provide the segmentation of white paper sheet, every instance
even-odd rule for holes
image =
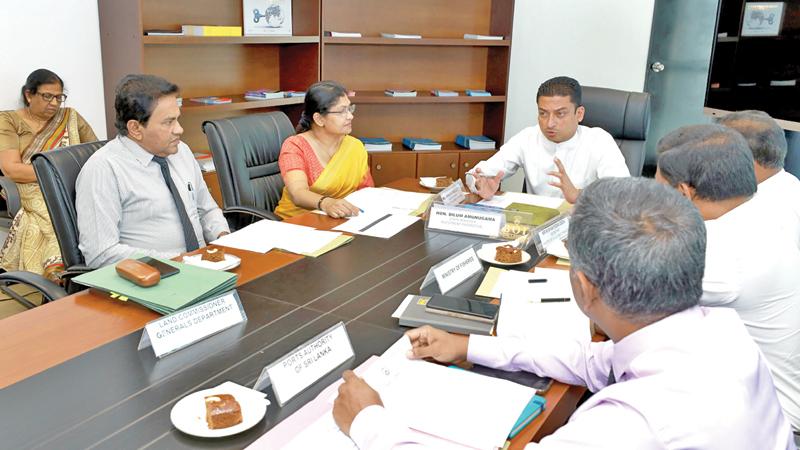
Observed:
[[[561,198],[555,197],[550,197],[530,194],[513,192],[506,192],[501,195],[495,195],[492,199],[479,201],[479,204],[501,208],[505,208],[514,203],[520,203],[539,206],[556,209],[565,201]]]
[[[275,248],[279,248],[293,253],[312,253],[342,234],[338,232],[322,231],[309,227],[282,222],[266,220],[261,220],[242,229],[211,242],[212,244],[241,249],[261,253],[265,253]]]
[[[497,336],[513,336],[531,339],[541,339],[574,338],[586,341],[590,340],[589,319],[580,310],[575,302],[569,281],[568,271],[564,270],[538,268],[535,272],[522,276],[512,276],[504,281],[497,327]],[[572,299],[568,302],[540,303],[542,297],[568,297]],[[528,278],[538,278],[547,279],[547,283],[528,283]]]
[[[384,211],[370,211],[352,217],[332,230],[342,231],[354,234],[358,234],[372,236],[382,238],[390,238],[420,219],[406,214],[394,214]]]
[[[372,213],[378,211],[382,211],[391,212],[397,214],[408,214],[416,210],[427,200],[432,196],[432,194],[403,191],[387,188],[365,188],[356,191],[345,197],[348,202],[358,207],[366,213]]]

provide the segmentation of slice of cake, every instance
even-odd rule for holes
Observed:
[[[521,262],[522,258],[521,250],[510,245],[505,245],[496,247],[496,253],[495,260],[499,262],[506,263],[512,263]]]
[[[453,182],[453,180],[449,177],[438,177],[435,179],[435,183],[436,181],[435,187],[440,188],[442,188],[450,186]]]
[[[201,259],[206,261],[215,262],[220,262],[225,260],[225,255],[224,251],[220,248],[206,248],[202,254]]]
[[[242,422],[242,416],[239,403],[235,400],[234,396],[229,394],[220,394],[205,397],[206,413],[206,421],[210,429],[216,429],[227,428]]]

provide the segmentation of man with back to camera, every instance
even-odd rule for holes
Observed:
[[[115,102],[117,136],[91,156],[82,169],[76,183],[76,207],[79,232],[79,246],[88,266],[94,268],[114,263],[137,254],[171,259],[183,252],[194,250],[229,232],[228,224],[207,188],[198,165],[189,147],[180,140],[183,130],[178,121],[180,109],[177,103],[178,87],[164,79],[151,75],[127,75],[117,86]]]
[[[603,129],[578,125],[583,119],[585,110],[581,103],[581,86],[575,79],[563,76],[550,79],[541,84],[537,93],[538,125],[525,128],[510,139],[490,158],[477,164],[474,169],[467,172],[466,181],[470,190],[485,199],[490,199],[497,191],[503,178],[514,174],[520,167],[524,170],[527,192],[550,197],[562,197],[570,203],[575,203],[581,189],[600,178],[609,177],[629,177],[630,173],[621,152],[611,135]]]
[[[728,114],[715,120],[720,124],[736,130],[744,136],[753,155],[755,176],[758,184],[756,198],[768,202],[775,213],[782,213],[787,215],[786,219],[781,219],[797,238],[800,247],[800,180],[790,173],[784,170],[784,163],[788,148],[785,132],[777,122],[765,112],[756,110],[747,110]]]
[[[756,179],[753,167],[753,156],[741,134],[725,126],[708,124],[682,127],[664,136],[657,145],[658,161],[656,180],[672,186],[694,204],[705,221],[707,236],[706,260],[701,304],[707,306],[722,306],[736,310],[753,339],[760,348],[772,373],[779,400],[796,433],[800,428],[800,277],[800,255],[793,232],[781,223],[785,215],[775,215],[775,209],[756,195]]]
[[[675,191],[645,178],[601,179],[587,187],[578,200],[569,226],[570,278],[577,307],[608,334],[610,341],[592,343],[578,340],[528,341],[518,337],[460,336],[427,326],[407,332],[413,346],[409,358],[431,358],[444,363],[466,359],[477,364],[508,370],[525,370],[569,384],[584,385],[596,393],[577,409],[567,424],[528,449],[701,449],[708,450],[751,449],[774,450],[795,449],[789,423],[779,405],[770,373],[762,356],[734,310],[699,307],[705,259],[706,234],[702,218],[690,202]],[[346,371],[332,413],[337,424],[361,449],[420,448],[403,424],[393,421],[383,407],[379,394],[351,371]]]

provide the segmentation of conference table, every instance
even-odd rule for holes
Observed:
[[[0,321],[0,437],[0,448],[243,448],[307,403],[338,378],[343,370],[356,367],[372,355],[380,355],[406,331],[390,316],[407,294],[417,294],[429,268],[458,252],[482,242],[479,238],[426,230],[420,220],[388,240],[358,235],[349,243],[314,259],[276,250],[263,254],[234,249],[226,250],[242,258],[236,286],[248,321],[158,360],[150,349],[137,350],[143,326],[160,315],[132,302],[121,302],[90,290],[83,291]],[[265,391],[272,402],[264,420],[248,431],[226,438],[210,440],[185,435],[173,427],[169,417],[172,406],[185,395],[230,381],[251,387],[265,366],[339,322],[345,323],[356,356],[279,408],[270,387]],[[546,393],[547,408],[511,441],[513,449],[551,433],[567,420],[585,389],[556,382]],[[307,213],[288,222],[327,230],[342,222],[325,216]],[[394,182],[388,187],[422,191],[415,178]],[[541,267],[557,267],[551,257],[538,261]]]

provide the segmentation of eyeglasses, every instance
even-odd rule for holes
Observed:
[[[337,111],[328,111],[328,114],[343,114],[348,112],[352,114],[354,113],[356,109],[356,105],[354,104],[350,104],[345,108],[341,110]]]
[[[53,99],[56,99],[58,103],[62,103],[67,99],[67,95],[62,93],[62,94],[55,95],[50,93],[41,92],[37,92],[37,94],[41,96],[47,103],[52,102]]]

